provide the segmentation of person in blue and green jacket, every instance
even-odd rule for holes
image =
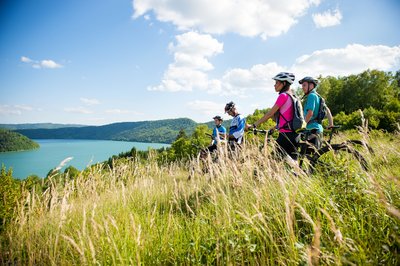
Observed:
[[[302,91],[303,89],[305,99],[303,108],[305,121],[307,124],[306,128],[309,132],[307,139],[310,142],[315,145],[317,149],[321,147],[322,143],[323,133],[323,127],[321,123],[316,119],[318,114],[321,98],[316,92],[316,88],[318,84],[318,80],[308,76],[307,76],[302,79],[298,82],[302,85]],[[326,111],[329,124],[328,128],[333,127],[333,119],[330,111],[327,106]]]

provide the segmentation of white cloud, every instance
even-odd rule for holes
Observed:
[[[223,52],[223,44],[218,41],[207,34],[200,34],[196,32],[188,32],[181,35],[176,36],[177,44],[169,43],[169,50],[174,53],[174,61],[165,72],[161,84],[157,86],[149,87],[148,90],[155,91],[169,91],[173,92],[184,91],[191,91],[194,89],[208,90],[209,84],[208,76],[205,72],[213,69],[213,65],[209,62],[209,58],[215,55]]]
[[[50,69],[57,68],[61,68],[62,66],[62,65],[57,63],[52,60],[43,60],[40,62],[40,66],[43,68],[52,68]]]
[[[342,48],[318,50],[310,54],[304,55],[297,58],[292,66],[282,66],[275,62],[271,62],[264,64],[257,64],[248,69],[240,68],[236,68],[226,71],[222,77],[218,79],[209,80],[207,75],[205,74],[200,78],[192,73],[187,73],[182,77],[182,72],[178,72],[175,79],[169,79],[170,83],[180,77],[186,82],[191,89],[197,88],[192,84],[203,84],[199,88],[213,94],[247,97],[254,95],[250,91],[262,91],[273,98],[275,94],[274,90],[272,77],[282,71],[294,72],[297,78],[296,82],[304,76],[329,76],[342,76],[359,73],[368,69],[376,69],[384,71],[388,71],[397,70],[400,66],[400,45],[391,47],[382,45],[376,45],[366,46],[358,44],[352,44]],[[172,91],[172,86],[166,86]],[[177,85],[177,91],[182,88]]]
[[[65,108],[64,111],[70,113],[87,114],[91,114],[94,112],[83,107],[68,107],[70,108]]]
[[[3,115],[20,115],[22,114],[21,110],[15,109],[17,108],[7,105],[0,105],[0,114]]]
[[[286,71],[293,72],[297,77],[296,82],[304,76],[329,76],[343,76],[353,74],[357,74],[368,69],[376,69],[384,71],[397,70],[400,66],[400,46],[391,47],[380,45],[365,46],[358,44],[352,44],[343,48],[319,50],[307,55],[303,55],[296,59],[294,64],[289,67],[281,66],[274,62],[263,65],[256,65],[248,69],[234,69],[225,73],[221,80],[222,85],[221,94],[229,92],[230,95],[247,95],[251,89],[263,90],[272,96],[274,94],[274,90],[272,77],[282,71]]]
[[[296,73],[296,75],[310,75],[314,76],[321,75],[325,76],[330,75],[334,76],[354,74],[359,73],[367,69],[377,69],[385,71],[388,71],[396,69],[400,66],[400,45],[391,47],[382,45],[376,45],[366,46],[358,44],[350,44],[344,48],[320,50],[316,51],[309,55],[304,55],[298,58],[292,67],[292,71]]]
[[[41,111],[39,110],[27,105],[11,105],[13,106],[7,105],[0,105],[0,114],[3,115],[21,115],[25,112],[37,111]]]
[[[138,115],[142,115],[143,113],[138,112],[130,110],[116,109],[109,109],[104,112],[107,114],[112,114],[116,115],[121,114],[129,114]]]
[[[25,63],[29,63],[33,62],[32,59],[28,58],[29,57],[22,56],[21,59],[21,61]]]
[[[90,106],[95,105],[101,104],[100,103],[100,101],[96,99],[80,98],[80,101],[86,105]]]
[[[14,105],[15,108],[23,111],[30,111],[34,110],[34,108],[30,106],[26,105]]]
[[[243,36],[260,36],[264,39],[273,36],[278,36],[288,31],[291,27],[297,23],[297,18],[305,14],[306,10],[312,5],[319,5],[320,0],[239,0],[234,1],[228,0],[220,0],[216,1],[212,0],[171,0],[167,1],[163,0],[133,0],[133,7],[134,11],[133,18],[144,16],[149,12],[153,11],[157,20],[164,22],[170,22],[177,26],[179,30],[197,29],[203,32],[215,34],[220,34],[231,32],[239,34]]]
[[[24,56],[22,56],[20,60],[21,60],[21,62],[31,65],[32,67],[37,69],[46,68],[54,69],[55,68],[59,68],[63,67],[62,65],[52,60],[44,60],[38,61],[40,60],[34,60]]]
[[[224,113],[223,107],[226,106],[223,104],[210,101],[204,101],[196,100],[194,101],[188,102],[186,105],[192,110],[202,113],[202,114],[210,116],[211,121],[212,117],[218,114]]]
[[[273,86],[274,82],[271,78],[279,72],[283,71],[284,67],[278,65],[278,64],[274,62],[272,63],[268,63],[264,65],[260,64],[252,66],[250,69],[242,69],[238,68],[230,70],[225,73],[222,78],[222,87],[221,91],[223,94],[234,95],[244,95],[246,91],[250,89],[255,90],[260,90],[273,92]]]
[[[335,26],[340,24],[341,23],[342,15],[339,9],[337,9],[333,11],[329,10],[323,13],[319,13],[315,14],[312,15],[313,20],[317,28],[321,28]]]

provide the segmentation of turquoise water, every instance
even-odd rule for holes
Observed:
[[[50,140],[34,140],[41,145],[39,149],[28,151],[0,153],[0,167],[3,163],[7,169],[13,168],[13,177],[23,179],[30,175],[34,174],[44,178],[50,170],[60,165],[63,160],[72,157],[61,170],[62,171],[67,167],[72,165],[81,171],[89,165],[104,161],[113,155],[117,155],[122,152],[130,151],[134,147],[138,150],[146,150],[150,147],[156,149],[169,146],[168,144],[146,143],[115,141],[93,140],[68,140],[64,139]]]

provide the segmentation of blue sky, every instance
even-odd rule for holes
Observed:
[[[199,122],[211,121],[214,115],[222,115],[225,103],[232,100],[237,103],[240,112],[246,115],[252,113],[254,109],[271,107],[276,98],[271,77],[281,71],[295,72],[297,82],[304,75],[340,76],[359,73],[369,68],[395,72],[400,69],[400,2],[395,0],[236,0],[125,0],[76,0],[62,1],[40,0],[2,0],[0,6],[0,123],[38,123],[43,122],[97,125],[127,121],[139,121],[187,117]]]

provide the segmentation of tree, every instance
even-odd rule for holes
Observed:
[[[15,207],[17,206],[20,195],[19,182],[12,177],[12,169],[7,170],[3,164],[0,171],[0,231],[2,231],[7,223],[12,219]]]
[[[342,111],[348,114],[360,109],[363,110],[368,107],[372,107],[378,110],[382,110],[387,103],[392,101],[392,99],[397,97],[398,94],[396,85],[392,74],[376,70],[368,70],[356,75],[352,75],[345,77],[338,77],[340,78],[330,77],[322,78],[317,91],[325,98],[330,109],[333,115],[335,115]]]
[[[400,88],[400,70],[396,71],[394,78],[398,88]]]
[[[185,133],[184,129],[180,129],[180,130],[176,138],[176,140],[180,139],[181,138],[187,138],[186,131]]]

